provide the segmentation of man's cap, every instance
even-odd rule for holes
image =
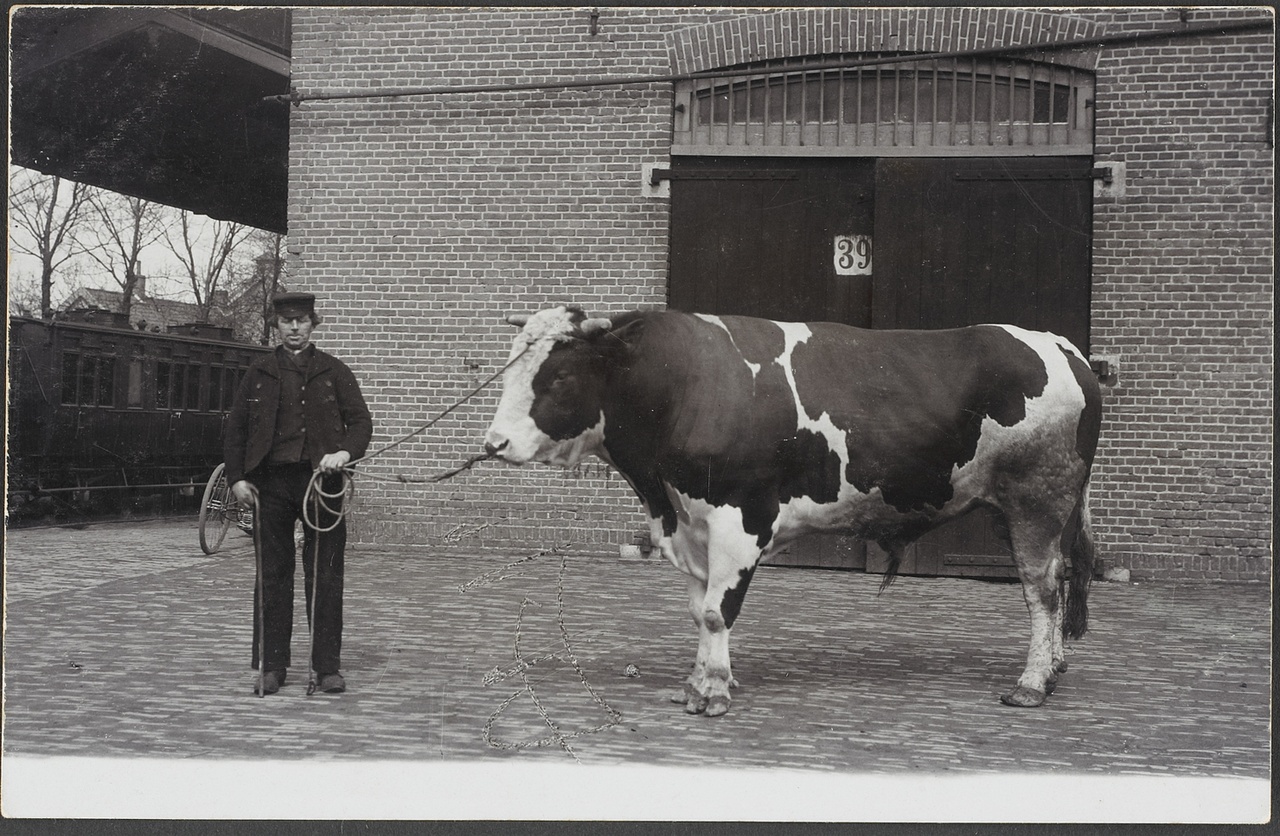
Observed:
[[[315,295],[310,293],[296,292],[277,293],[272,300],[277,315],[282,315],[290,317],[314,313]]]

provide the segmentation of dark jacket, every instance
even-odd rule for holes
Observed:
[[[353,460],[365,455],[372,433],[372,419],[354,375],[342,361],[316,348],[305,383],[310,391],[320,390],[322,395],[307,399],[305,417],[307,428],[306,457],[316,467],[324,455],[342,450],[349,452]],[[256,361],[247,372],[239,388],[231,411],[228,416],[224,437],[225,474],[228,484],[235,484],[266,460],[272,446],[280,397],[280,354],[285,348],[278,348],[275,352]]]

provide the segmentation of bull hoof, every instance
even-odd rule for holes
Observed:
[[[1000,701],[1005,705],[1017,707],[1036,707],[1042,705],[1047,697],[1047,693],[1018,685],[1011,692],[1002,696]]]
[[[708,702],[705,711],[706,716],[711,717],[721,716],[727,713],[730,705],[729,697],[717,696],[711,698]]]
[[[670,702],[678,704],[684,704],[688,702],[690,698],[690,694],[689,689],[686,687],[674,692],[670,696]]]
[[[1054,665],[1055,672],[1062,673],[1066,672],[1068,668],[1068,664],[1066,660],[1058,660]]]
[[[704,697],[696,695],[692,695],[687,702],[684,709],[687,714],[699,714],[704,712],[707,708],[708,704],[708,700]]]

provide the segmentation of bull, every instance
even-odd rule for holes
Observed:
[[[1001,702],[1026,707],[1042,705],[1066,667],[1064,641],[1085,634],[1094,555],[1087,490],[1101,421],[1100,388],[1084,356],[1062,336],[1004,325],[980,325],[948,330],[865,330],[834,323],[791,323],[744,317],[649,311],[592,319],[577,307],[561,306],[507,320],[520,327],[503,378],[503,394],[485,438],[487,452],[511,463],[543,462],[568,468],[594,454],[625,477],[645,508],[655,548],[688,578],[689,608],[700,635],[695,664],[676,700],[690,713],[725,714],[731,702],[730,634],[757,566],[803,534],[837,531],[878,543],[889,555],[885,584],[892,580],[905,546],[922,534],[977,507],[989,508],[1011,547],[1030,618],[1030,644],[1024,671]]]

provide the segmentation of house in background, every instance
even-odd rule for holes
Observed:
[[[242,342],[256,342],[261,329],[260,322],[246,321],[236,315],[238,308],[225,290],[214,291],[214,303],[207,323],[202,323],[198,304],[149,296],[146,276],[139,275],[127,323],[121,311],[123,291],[92,288],[79,289],[71,297],[60,316],[77,319],[98,318],[105,324],[158,333],[179,332],[194,335],[202,330],[221,332]]]

